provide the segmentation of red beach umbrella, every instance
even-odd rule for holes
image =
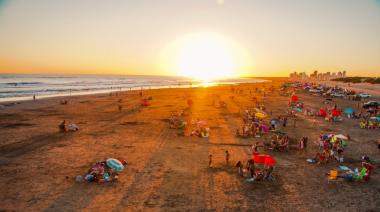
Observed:
[[[298,102],[299,99],[298,96],[294,95],[291,96],[291,101],[294,102]]]
[[[333,109],[332,111],[332,115],[333,117],[337,117],[341,116],[341,111],[337,110],[338,109]]]
[[[325,109],[321,108],[319,111],[319,115],[323,117],[326,117],[327,113]]]
[[[254,155],[252,158],[255,163],[259,163],[269,166],[274,166],[276,163],[275,159],[271,156],[266,154],[261,154],[259,155]]]

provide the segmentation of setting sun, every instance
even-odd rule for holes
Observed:
[[[213,34],[195,34],[186,39],[181,48],[179,53],[178,64],[178,71],[180,75],[202,80],[208,80],[231,77],[234,75],[235,68],[235,62],[233,57],[232,52],[228,47],[228,45],[224,39],[220,36]]]
[[[250,60],[244,50],[235,42],[217,33],[194,33],[186,35],[169,44],[164,50],[160,62],[164,63],[163,68],[172,70],[177,75],[188,77],[199,80],[207,81],[224,78],[237,77],[243,74],[243,70],[247,67],[250,62]]]

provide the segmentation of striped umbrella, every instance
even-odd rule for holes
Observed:
[[[111,159],[107,159],[106,162],[108,166],[118,171],[122,171],[124,168],[123,164],[118,160],[113,158],[109,158]]]

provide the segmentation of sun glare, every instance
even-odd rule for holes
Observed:
[[[186,76],[205,81],[222,78],[232,77],[234,73],[235,67],[235,63],[231,54],[231,52],[228,48],[228,46],[223,38],[216,35],[204,34],[196,34],[186,39],[181,48],[179,53],[178,62],[178,69],[180,75]]]
[[[188,77],[198,80],[209,81],[226,78],[237,77],[241,74],[241,70],[245,64],[244,63],[248,60],[242,48],[234,42],[217,33],[192,33],[194,34],[189,34],[175,41],[166,47],[164,51],[164,57],[161,58],[162,61],[166,61],[166,65],[165,69],[169,69],[177,75]]]

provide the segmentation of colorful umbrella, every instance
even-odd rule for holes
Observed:
[[[124,168],[123,164],[119,160],[112,158],[106,160],[106,164],[110,167],[118,171],[122,171]]]
[[[332,115],[333,117],[337,117],[341,116],[341,111],[337,110],[338,109],[333,109],[332,111]]]
[[[291,101],[293,102],[297,102],[298,100],[298,96],[294,95],[291,96]]]
[[[323,117],[326,117],[327,113],[326,114],[326,110],[321,108],[319,111],[319,115]]]
[[[332,137],[346,140],[349,139],[345,136],[341,134],[337,134],[339,135],[335,135]]]
[[[376,121],[380,121],[380,117],[371,117],[369,118]]]
[[[259,112],[255,114],[256,117],[260,118],[264,118],[267,116],[263,113],[261,113]]]
[[[355,111],[351,108],[346,108],[344,111],[344,113],[349,114],[351,114]]]
[[[266,154],[262,154],[258,155],[254,155],[252,158],[255,163],[259,163],[263,164],[267,166],[274,166],[276,163],[275,159],[271,156]]]

